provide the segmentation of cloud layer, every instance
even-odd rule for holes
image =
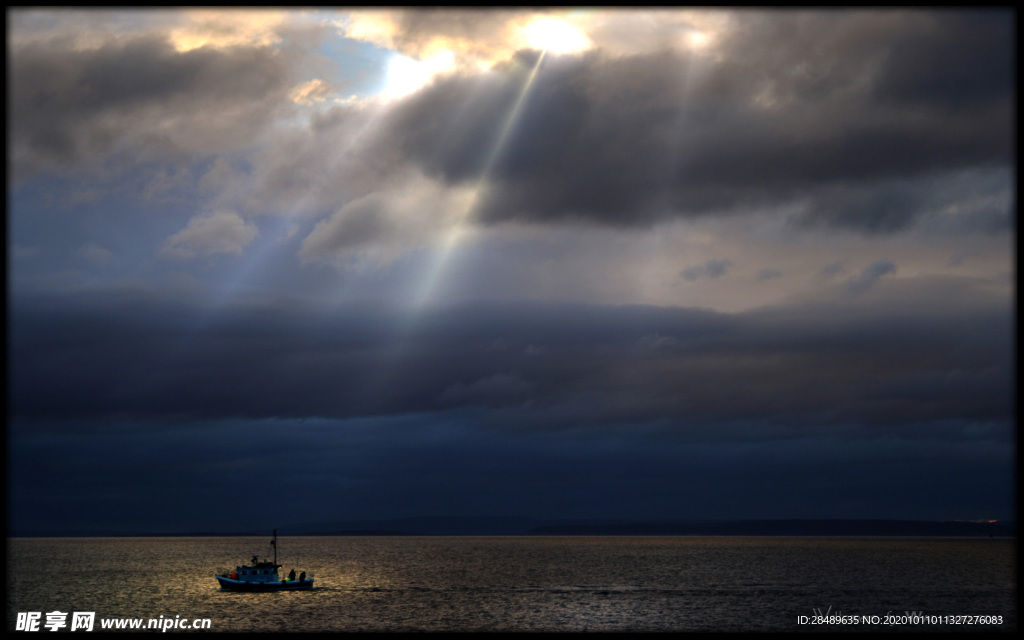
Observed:
[[[144,299],[67,301],[56,308],[46,301],[24,302],[11,318],[15,341],[11,363],[16,382],[11,398],[12,416],[20,420],[87,418],[164,419],[182,416],[205,420],[248,418],[347,418],[481,407],[494,408],[493,423],[510,427],[669,421],[680,429],[738,422],[813,427],[840,424],[892,425],[942,420],[986,421],[1009,420],[1012,411],[1011,310],[995,297],[965,295],[965,282],[922,281],[889,290],[890,301],[865,309],[858,301],[812,304],[734,314],[672,308],[501,304],[461,306],[422,315],[410,331],[402,314],[356,307],[344,312],[289,312],[273,307],[239,309],[220,315],[214,324],[202,323],[203,308]],[[957,297],[960,308],[936,315],[913,300],[923,291]],[[880,262],[849,282],[852,290],[865,291],[890,265]],[[52,401],[52,389],[60,389],[58,404]]]
[[[196,505],[189,527],[203,528],[255,486],[288,493],[327,518],[476,513],[501,503],[512,515],[610,517],[1006,517],[1012,513],[1015,256],[1015,14],[1009,10],[288,10],[88,11],[20,9],[8,14],[9,396],[12,460],[12,520],[24,527],[129,526],[118,513],[138,514],[155,532],[174,525],[145,501]],[[158,452],[173,452],[180,482],[169,488]],[[268,487],[259,469],[286,468]]]

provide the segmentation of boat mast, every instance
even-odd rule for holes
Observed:
[[[273,531],[273,539],[271,543],[274,549],[274,566],[276,570],[277,564],[277,539],[276,528]]]

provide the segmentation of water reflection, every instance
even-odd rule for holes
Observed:
[[[765,538],[388,538],[310,537],[281,539],[281,563],[317,573],[316,587],[309,591],[245,593],[222,591],[213,576],[217,568],[248,559],[264,538],[15,539],[9,542],[8,617],[12,622],[19,611],[95,611],[98,617],[172,617],[211,618],[213,631],[650,631],[797,630],[796,616],[831,607],[847,613],[877,614],[902,610],[1003,615],[1003,630],[1016,628],[1014,548],[1010,540]]]

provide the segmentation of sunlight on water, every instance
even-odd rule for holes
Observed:
[[[266,547],[264,538],[15,539],[9,541],[8,618],[11,630],[18,611],[94,611],[100,617],[211,618],[213,631],[639,631],[798,630],[797,617],[819,610],[868,615],[908,611],[942,614],[1003,615],[1004,625],[987,629],[1005,631],[1016,627],[1014,543],[1010,540],[763,538],[411,538],[306,537],[281,539],[282,565],[316,573],[316,588],[307,592],[235,593],[220,590],[213,576],[217,569],[245,561]]]

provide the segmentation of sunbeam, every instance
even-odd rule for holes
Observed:
[[[546,49],[539,56],[512,107],[507,114],[500,130],[499,135],[488,155],[480,175],[465,208],[458,215],[448,230],[443,236],[439,247],[434,254],[430,267],[426,270],[413,305],[415,313],[423,308],[434,294],[436,286],[443,276],[452,253],[456,249],[471,223],[478,203],[487,187],[494,166],[509,138],[546,54]]]
[[[506,115],[496,140],[489,153],[474,187],[430,257],[401,328],[392,338],[391,347],[379,358],[377,370],[368,385],[369,392],[386,395],[393,378],[401,368],[401,363],[406,354],[405,345],[437,292],[437,288],[450,267],[451,259],[470,227],[478,205],[490,179],[491,173],[516,124],[546,54],[546,50],[541,53],[524,83],[516,100]]]

